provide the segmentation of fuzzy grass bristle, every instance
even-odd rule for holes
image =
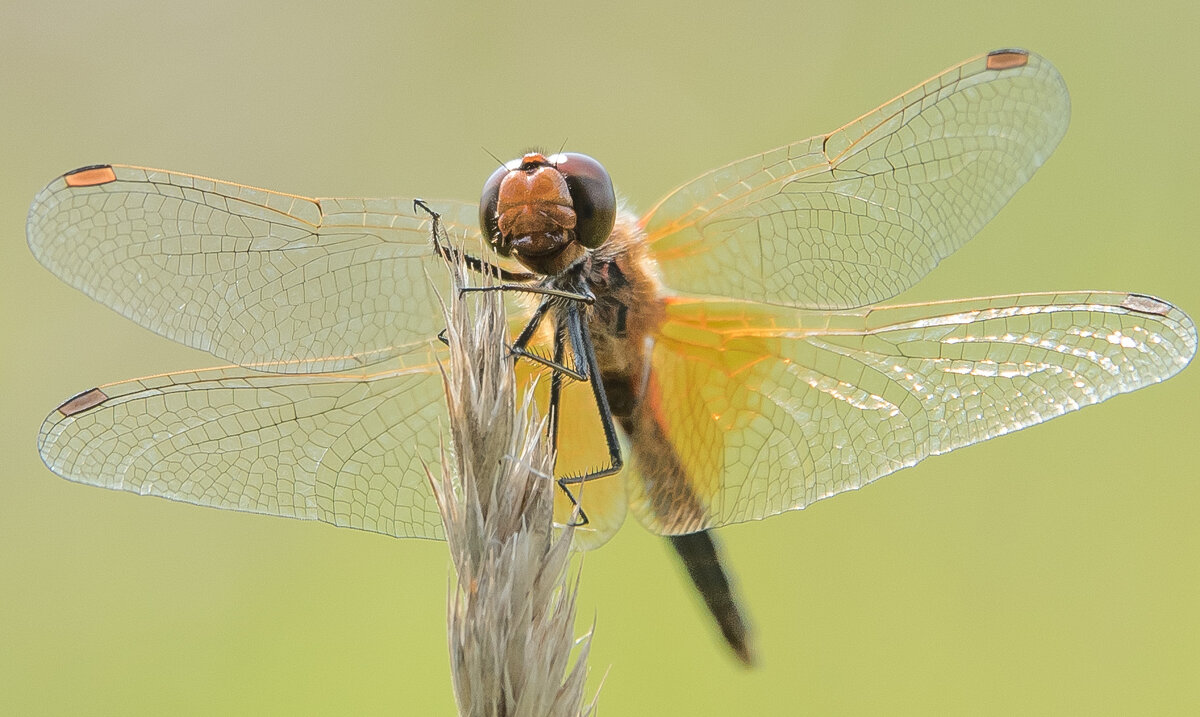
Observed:
[[[448,262],[453,281],[452,295],[443,298],[450,358],[444,370],[453,451],[444,456],[440,477],[431,475],[457,576],[448,599],[448,640],[455,698],[461,715],[592,715],[596,700],[583,704],[591,631],[577,640],[574,635],[578,577],[568,577],[572,529],[566,528],[556,537],[552,522],[554,491],[552,454],[530,392],[519,398],[512,363],[507,353],[508,329],[502,292],[477,292],[461,298],[460,289],[474,277],[462,263]]]

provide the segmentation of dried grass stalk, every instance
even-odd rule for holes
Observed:
[[[524,396],[517,410],[515,376],[506,354],[507,324],[501,292],[474,293],[460,299],[457,291],[467,282],[467,270],[453,264],[454,294],[444,298],[450,358],[445,377],[453,446],[452,456],[444,459],[441,477],[432,478],[458,578],[448,598],[448,635],[454,691],[460,715],[532,716],[592,714],[596,701],[583,705],[591,631],[577,641],[573,635],[578,581],[568,578],[571,532],[568,527],[556,538],[552,527],[553,491],[551,454],[530,393]]]

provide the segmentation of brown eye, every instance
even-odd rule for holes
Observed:
[[[508,256],[511,252],[510,247],[504,242],[499,240],[499,232],[497,208],[501,181],[511,170],[507,165],[499,168],[489,177],[483,188],[479,206],[480,227],[487,240],[500,255]]]
[[[593,249],[604,243],[612,232],[616,214],[616,200],[611,180],[607,172],[599,162],[587,155],[576,153],[562,153],[549,157],[549,162],[565,177],[577,216],[576,240],[585,247]],[[500,179],[496,179],[497,187]]]

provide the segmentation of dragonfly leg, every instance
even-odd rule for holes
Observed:
[[[588,380],[587,368],[583,357],[585,353],[576,334],[572,334],[572,351],[576,364],[573,370],[560,360],[551,360],[527,350],[527,345],[551,308],[558,302],[568,302],[578,314],[577,304],[581,303],[591,305],[595,303],[595,296],[589,292],[574,292],[547,287],[518,284],[500,284],[491,286],[475,287],[461,287],[460,293],[492,291],[515,291],[540,295],[545,297],[511,347],[511,353],[518,358],[522,357],[552,369],[555,373],[563,373],[576,380],[583,381]]]
[[[568,291],[533,285],[504,283],[488,286],[470,286],[461,288],[459,293],[498,291],[514,291],[547,296],[590,305],[595,304],[595,297],[589,294]]]
[[[561,407],[562,373],[552,372],[550,389],[548,423],[548,435],[555,450],[555,461],[557,461],[558,435],[558,430]],[[559,487],[566,495],[574,508],[572,521],[569,525],[576,527],[588,524],[588,519],[582,507],[571,491],[570,491],[559,478],[557,482]],[[554,362],[562,366],[565,358],[566,330],[564,322],[560,321],[556,327],[554,342]],[[574,511],[578,511],[578,520],[574,519]]]
[[[538,278],[537,274],[526,272],[513,272],[449,246],[443,245],[441,241],[442,231],[440,225],[440,213],[436,212],[423,199],[414,199],[414,208],[418,208],[430,215],[432,224],[432,241],[435,254],[449,262],[460,261],[464,262],[469,269],[478,273],[486,274],[505,281],[532,281]]]
[[[516,358],[524,358],[552,369],[554,375],[565,374],[578,381],[583,381],[587,380],[586,370],[579,363],[579,358],[576,359],[577,365],[574,370],[566,366],[561,356],[557,356],[553,361],[528,350],[527,346],[539,326],[553,305],[554,298],[547,298],[538,306],[530,320],[516,339],[510,349],[511,355]],[[556,336],[556,347],[558,346]]]
[[[557,478],[558,485],[579,510],[580,516],[576,526],[587,525],[587,517],[569,486],[581,484],[615,474],[623,468],[623,459],[612,413],[606,396],[589,330],[579,311],[577,304],[569,304],[567,314],[556,333],[555,360],[562,364],[566,341],[570,341],[573,351],[586,370],[601,421],[609,456],[609,465],[599,469]],[[552,445],[558,449],[558,416],[560,408],[561,376],[556,373],[551,378],[550,429]]]
[[[559,420],[561,409],[562,374],[558,372],[553,372],[551,378],[548,433],[557,458]],[[582,506],[568,485],[565,478],[557,478],[556,483],[570,501],[578,515],[569,525],[573,527],[579,527],[587,525],[589,520]],[[568,341],[568,333],[567,322],[561,320],[556,327],[554,346],[554,362],[560,365],[565,365],[565,348]]]

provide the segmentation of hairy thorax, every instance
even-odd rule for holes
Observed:
[[[654,261],[650,257],[635,216],[622,210],[608,240],[586,257],[583,278],[598,299],[588,312],[588,324],[603,382],[608,393],[613,414],[619,418],[629,417],[642,392],[649,358],[650,338],[663,317],[662,287]]]

